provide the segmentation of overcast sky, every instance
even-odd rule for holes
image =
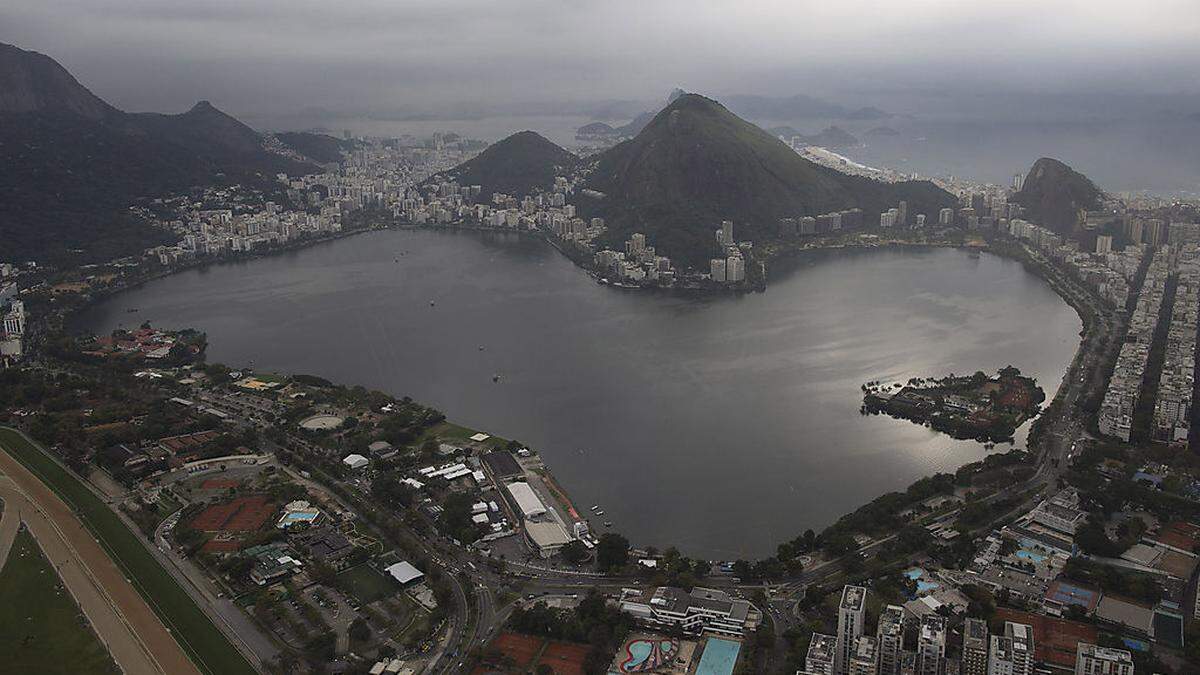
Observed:
[[[1121,93],[1200,93],[1200,0],[878,0],[751,0],[713,2],[697,0],[9,0],[0,4],[0,40],[52,55],[97,94],[125,110],[182,111],[201,97],[234,114],[262,118],[313,107],[344,114],[443,109],[475,103],[663,98],[673,86],[710,94],[813,94],[844,103],[882,103],[888,91],[1109,91]]]

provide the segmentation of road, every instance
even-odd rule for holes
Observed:
[[[4,530],[14,529],[13,521],[19,517],[28,527],[118,664],[128,673],[144,673],[197,674],[201,673],[149,606],[66,503],[54,494],[42,481],[6,452],[0,452],[0,497],[5,500]]]

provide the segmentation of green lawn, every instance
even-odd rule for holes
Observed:
[[[467,440],[479,431],[449,422],[444,421],[426,430],[421,440],[429,438],[438,438],[444,440]],[[501,449],[508,445],[509,440],[493,435],[485,442],[491,447]]]
[[[338,580],[344,584],[347,591],[358,599],[361,604],[366,604],[396,594],[398,589],[394,580],[385,576],[367,564],[362,564],[339,573]]]
[[[19,531],[7,560],[0,572],[0,635],[0,654],[4,654],[0,672],[25,673],[104,675],[120,672],[105,648],[88,625],[74,601],[28,531]]]
[[[73,508],[80,519],[93,533],[107,552],[120,567],[201,670],[213,674],[252,674],[256,671],[251,665],[152,555],[134,533],[91,491],[63,467],[12,429],[0,428],[0,445],[35,474]]]

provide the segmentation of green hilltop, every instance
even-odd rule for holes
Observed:
[[[606,238],[616,245],[633,232],[644,232],[658,250],[685,265],[702,266],[715,250],[713,232],[722,220],[734,220],[737,240],[767,241],[776,237],[779,218],[819,214],[856,207],[863,209],[866,223],[877,222],[878,214],[907,199],[910,214],[925,213],[934,216],[941,207],[955,205],[952,195],[926,181],[886,183],[844,174],[806,160],[769,133],[740,118],[715,101],[695,94],[684,94],[673,100],[635,137],[599,155],[585,185],[604,196],[578,200],[583,214],[604,216],[609,227]]]
[[[492,193],[500,193],[520,197],[531,193],[536,189],[549,189],[553,184],[555,177],[569,174],[579,162],[578,157],[533,131],[521,131],[491,145],[478,155],[450,170],[437,175],[430,181],[453,180],[464,186],[482,185],[482,199],[489,200]]]

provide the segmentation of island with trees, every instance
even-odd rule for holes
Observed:
[[[1046,396],[1034,378],[1023,376],[1017,368],[1009,365],[990,378],[981,370],[969,376],[948,375],[942,378],[912,378],[906,383],[883,384],[877,381],[863,384],[864,400],[862,411],[866,414],[882,413],[923,424],[958,439],[973,439],[991,443],[1011,441],[1015,430],[1026,421],[1037,414]]]

